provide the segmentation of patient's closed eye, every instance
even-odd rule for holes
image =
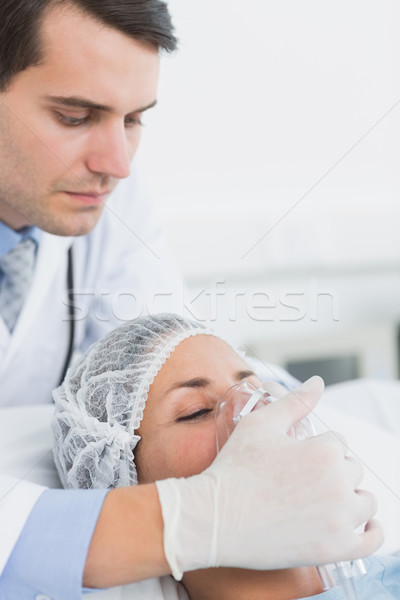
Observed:
[[[188,421],[200,419],[205,416],[211,412],[213,412],[213,409],[210,409],[204,408],[197,411],[186,416],[180,417],[177,420],[177,422]]]

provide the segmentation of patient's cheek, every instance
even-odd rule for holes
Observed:
[[[209,466],[216,456],[215,428],[210,431],[199,432],[190,431],[184,435],[171,436],[160,439],[148,441],[142,438],[135,451],[135,462],[137,467],[139,483],[148,483],[171,477],[187,477],[199,473]]]
[[[209,466],[216,456],[215,432],[211,440],[209,436],[195,436],[191,439],[187,439],[182,442],[176,453],[176,460],[174,460],[174,467],[175,472],[179,472],[179,476],[190,476],[201,472]]]

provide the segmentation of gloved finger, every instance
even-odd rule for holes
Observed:
[[[275,381],[266,381],[268,382],[263,382],[262,388],[267,391],[270,395],[278,399],[280,399],[285,396],[288,392],[287,388],[281,384]]]
[[[378,505],[376,497],[370,492],[366,490],[357,489],[355,492],[359,500],[357,508],[357,521],[354,526],[357,527],[362,524],[372,519],[377,511]]]
[[[326,450],[332,452],[332,454],[337,453],[339,448],[341,457],[345,458],[348,453],[348,445],[345,438],[342,435],[335,431],[327,431],[329,432],[322,433],[315,436],[309,440],[311,444],[319,445],[321,448],[322,444]]]
[[[345,438],[340,434],[334,431],[330,431],[316,436],[308,441],[316,446],[315,452],[320,454],[324,451],[324,459],[327,465],[332,463],[329,461],[335,461],[331,464],[336,464],[344,459],[344,463],[338,465],[343,467],[343,476],[347,476],[347,478],[354,490],[358,487],[362,480],[364,475],[364,468],[360,460],[353,456],[348,455],[348,446]]]
[[[355,544],[348,556],[342,557],[345,559],[352,560],[350,559],[368,557],[379,549],[383,543],[384,539],[384,534],[382,526],[379,520],[375,519],[371,519],[366,525],[363,533],[361,533],[356,536]]]
[[[314,409],[320,398],[324,389],[324,382],[320,377],[314,376],[308,380],[297,389],[285,395],[279,402],[275,402],[268,406],[269,413],[269,418],[274,419],[275,426],[287,431],[296,423],[304,418]]]
[[[339,432],[331,430],[330,433],[332,433],[339,442],[341,442],[342,445],[346,452],[347,453],[350,449],[346,438]]]
[[[344,453],[345,457],[349,457],[349,452],[351,452],[351,449],[345,436],[339,432],[334,430],[331,430],[327,433],[332,435],[338,443],[340,443]]]
[[[359,460],[353,457],[349,456],[345,456],[346,464],[347,471],[349,475],[349,478],[354,488],[357,488],[363,479],[364,471],[362,464]]]

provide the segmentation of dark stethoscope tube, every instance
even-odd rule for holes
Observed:
[[[67,283],[68,310],[69,326],[69,333],[68,348],[64,365],[58,385],[61,385],[65,377],[72,357],[75,332],[75,322],[74,299],[73,265],[72,254],[72,247],[70,247],[68,251]]]

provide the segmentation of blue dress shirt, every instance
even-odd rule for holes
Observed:
[[[83,592],[96,591],[82,589],[83,573],[89,546],[101,509],[108,490],[52,490],[44,491],[35,505],[0,578],[0,600],[34,600],[38,598],[53,600],[80,600]]]

